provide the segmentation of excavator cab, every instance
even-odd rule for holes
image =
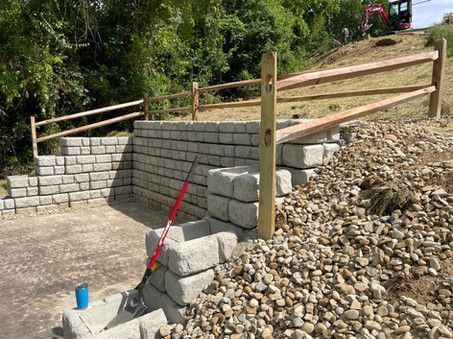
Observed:
[[[412,0],[400,0],[396,1],[389,1],[389,18],[392,31],[393,30],[403,30],[411,28],[412,16]]]

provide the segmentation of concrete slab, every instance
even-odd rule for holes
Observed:
[[[0,250],[2,278],[0,280],[0,338],[48,337],[59,337],[63,335],[61,324],[61,312],[75,306],[74,288],[77,283],[86,282],[90,285],[90,300],[97,300],[134,287],[140,280],[145,269],[146,254],[144,240],[145,235],[150,228],[158,228],[164,226],[168,216],[154,210],[130,203],[121,205],[96,207],[85,206],[82,210],[76,210],[55,214],[27,217],[18,216],[13,219],[0,219]]]

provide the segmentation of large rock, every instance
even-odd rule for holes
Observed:
[[[185,277],[179,276],[169,270],[166,272],[165,283],[166,290],[169,296],[178,304],[183,306],[188,304],[198,296],[200,292],[210,284],[214,278],[214,272],[212,269],[193,275]]]

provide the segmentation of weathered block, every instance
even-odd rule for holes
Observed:
[[[12,189],[13,188],[25,188],[29,186],[29,177],[27,176],[8,176],[7,179],[7,187]]]
[[[96,156],[92,155],[80,155],[82,156],[77,156],[76,159],[77,164],[91,164],[95,162],[96,162]]]
[[[211,193],[227,197],[232,197],[234,188],[233,183],[234,178],[239,175],[247,172],[247,167],[233,167],[229,168],[213,169],[208,171],[207,180],[208,191]]]
[[[334,153],[340,149],[339,145],[335,143],[326,143],[328,144],[323,144],[324,150],[324,157],[323,161],[326,165],[328,163],[330,159],[334,154]]]
[[[228,209],[228,205],[230,198],[224,197],[217,195],[209,193],[208,192],[207,201],[207,209],[210,215],[222,220],[227,221],[229,220]]]
[[[184,324],[186,320],[184,316],[186,308],[179,305],[167,294],[160,291],[151,284],[146,284],[144,288],[144,301],[148,311],[153,311],[162,309],[170,323],[180,323]]]
[[[38,178],[40,187],[41,186],[58,185],[59,185],[63,183],[63,181],[62,176],[58,175],[59,176],[52,176],[40,177]]]
[[[27,195],[27,188],[13,188],[8,190],[8,194],[11,198],[15,198],[26,197]]]
[[[69,193],[69,198],[70,202],[85,200],[91,199],[90,198],[90,192],[88,191],[82,191],[78,192],[75,192]]]
[[[15,205],[16,209],[20,208],[31,207],[35,207],[39,205],[39,199],[36,195],[35,197],[29,197],[19,198],[15,199]]]
[[[69,165],[67,166],[66,167],[66,173],[69,174],[75,174],[82,173],[82,165]]]
[[[6,210],[10,210],[15,208],[15,200],[13,199],[5,199],[1,200],[3,201],[3,209]]]
[[[39,190],[39,194],[44,195],[48,195],[55,194],[60,192],[60,189],[58,185],[54,185],[50,186],[40,186]],[[77,184],[77,188],[78,190],[78,186]]]
[[[300,146],[302,145],[285,144],[283,147],[283,161],[284,165],[302,169],[314,167],[322,165],[323,161],[323,157],[324,149],[322,145],[308,145]]]
[[[53,203],[58,204],[66,203],[69,202],[69,194],[67,193],[63,193],[65,194],[58,194],[52,195]]]
[[[239,242],[240,241],[245,241],[251,239],[256,239],[257,235],[256,230],[248,230],[228,222],[226,222],[210,217],[205,217],[205,220],[209,221],[210,226],[211,234],[214,234],[222,232],[226,232],[235,234]]]
[[[165,279],[165,288],[168,294],[174,301],[180,305],[187,305],[198,296],[200,292],[210,284],[214,278],[214,271],[212,269],[193,275],[185,277],[181,277],[177,275],[169,270],[166,272]]]
[[[69,138],[61,138],[60,141],[60,145],[65,147],[76,146],[82,146],[82,138],[77,138],[71,137]]]
[[[165,275],[168,269],[168,267],[167,267],[162,264],[160,264],[157,270],[151,274],[151,275],[148,279],[149,282],[159,290],[163,292],[165,292]]]
[[[258,221],[258,202],[254,203],[246,203],[232,199],[231,199],[229,203],[229,219],[235,224],[244,228],[251,229],[257,227]]]
[[[54,166],[56,165],[56,161],[55,156],[51,156],[53,155],[49,156],[39,156],[35,158],[34,157],[34,162],[35,166]]]

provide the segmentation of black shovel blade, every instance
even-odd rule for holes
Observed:
[[[142,299],[139,294],[140,293],[136,293],[129,297],[125,306],[107,325],[104,329],[105,330],[127,322],[144,314],[146,310],[146,307]]]

